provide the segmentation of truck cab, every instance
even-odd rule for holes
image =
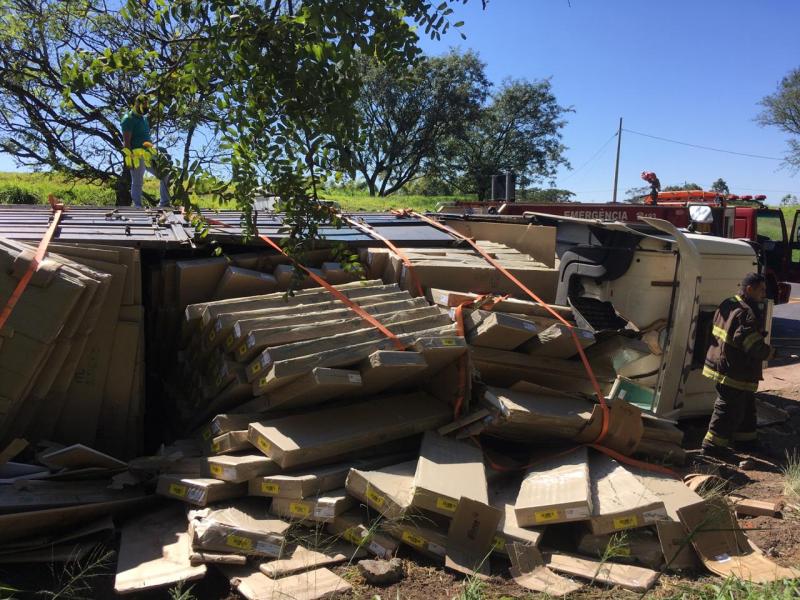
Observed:
[[[713,314],[723,300],[735,294],[744,275],[759,268],[756,250],[746,241],[685,232],[664,220],[645,217],[637,224],[555,216],[540,214],[526,214],[538,224],[555,226],[559,274],[556,303],[570,306],[579,325],[592,328],[598,340],[597,346],[586,351],[591,360],[612,358],[611,365],[623,383],[611,393],[627,397],[642,408],[663,417],[676,419],[711,414],[716,396],[714,382],[702,376],[702,367],[711,336]],[[625,331],[631,340],[629,345],[599,352],[604,330]]]

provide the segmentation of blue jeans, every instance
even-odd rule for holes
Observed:
[[[131,170],[131,186],[130,190],[133,206],[142,208],[142,193],[145,170],[155,176],[154,171],[150,168],[145,166],[144,160],[140,159],[138,167]],[[160,180],[160,207],[166,207],[170,206],[170,201],[168,189],[168,180]]]

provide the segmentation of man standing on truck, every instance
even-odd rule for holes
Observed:
[[[155,153],[155,149],[150,139],[150,132],[149,123],[146,115],[149,111],[149,97],[145,94],[138,94],[135,99],[131,111],[126,114],[121,122],[124,143],[123,152],[125,166],[131,170],[131,186],[130,191],[133,205],[142,208],[142,191],[145,169],[155,176],[155,173],[151,167],[151,162]],[[160,184],[160,207],[168,207],[170,203],[167,180],[161,179]]]
[[[763,275],[751,272],[742,281],[739,294],[722,302],[714,315],[712,333],[712,341],[705,360],[703,375],[715,381],[718,395],[707,433],[702,444],[702,454],[733,463],[735,457],[732,448],[749,452],[758,451],[760,447],[757,439],[755,393],[762,378],[762,363],[773,355],[773,351],[765,341],[766,331],[763,305],[766,295],[766,281]]]

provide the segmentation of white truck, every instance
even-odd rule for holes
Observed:
[[[700,374],[710,339],[712,315],[722,301],[736,293],[744,274],[759,270],[757,254],[751,245],[744,241],[689,233],[662,219],[644,218],[637,224],[576,218],[540,213],[525,213],[523,221],[556,227],[556,252],[559,268],[556,304],[571,307],[578,324],[593,330],[598,340],[596,347],[586,350],[591,360],[612,367],[619,377],[609,395],[621,397],[659,416],[674,419],[711,414],[716,395],[713,382]],[[520,217],[478,217],[464,219],[520,222]],[[630,335],[629,342],[620,342],[620,330]],[[610,341],[601,346],[605,337]]]

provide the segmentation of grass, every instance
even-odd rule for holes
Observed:
[[[784,495],[795,503],[800,502],[800,453],[795,449],[790,455],[787,451],[787,461],[786,465],[783,469],[784,483]]]
[[[27,195],[39,203],[46,203],[48,194],[53,194],[69,204],[88,205],[115,205],[115,194],[113,189],[97,184],[81,182],[70,182],[61,176],[42,173],[0,173],[0,204],[12,202]],[[322,198],[337,202],[344,211],[352,212],[363,211],[385,211],[393,209],[409,208],[420,211],[432,211],[441,203],[465,198],[456,196],[395,195],[386,198],[372,197],[365,193],[353,193],[337,190],[328,190],[321,193]],[[145,176],[144,191],[154,196],[158,195],[158,183],[153,177]],[[200,198],[200,207],[222,209],[234,207],[216,204],[211,197]]]
[[[800,580],[782,580],[761,584],[756,584],[732,577],[730,577],[719,583],[707,584],[699,586],[689,586],[677,585],[675,592],[662,598],[664,600],[790,600],[800,597]]]

